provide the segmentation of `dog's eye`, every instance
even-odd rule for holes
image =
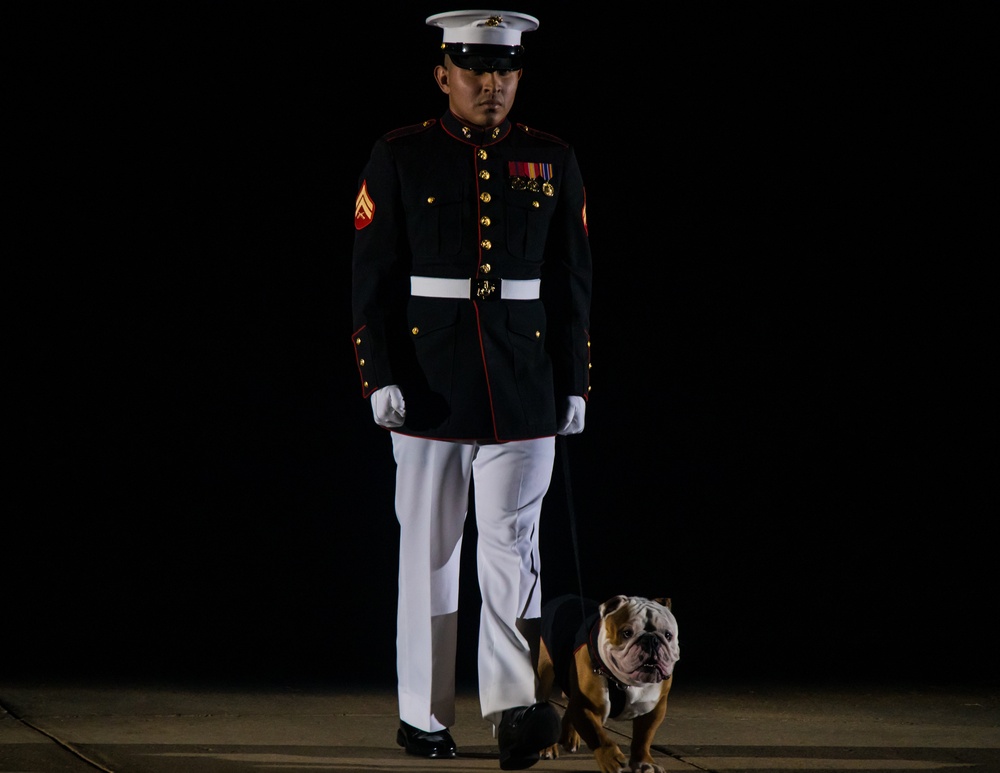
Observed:
[[[666,632],[665,631],[664,636],[667,641],[672,641],[673,637],[673,636],[672,632]]]
[[[624,628],[626,629],[622,629],[621,634],[624,639],[628,639],[632,638],[633,634],[632,629]]]

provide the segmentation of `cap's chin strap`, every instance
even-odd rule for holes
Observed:
[[[510,72],[521,69],[522,65],[519,59],[499,58],[492,58],[480,56],[450,55],[452,63],[461,69],[485,72],[506,71]]]
[[[442,52],[454,56],[477,56],[489,59],[516,58],[523,55],[524,49],[522,45],[507,46],[492,44],[472,44],[449,42],[441,45]]]

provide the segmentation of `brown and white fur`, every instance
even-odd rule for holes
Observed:
[[[593,612],[596,602],[566,595],[546,604],[542,611],[542,636],[538,666],[541,699],[547,700],[561,688],[567,699],[559,743],[540,751],[542,759],[553,759],[559,756],[559,747],[576,753],[582,740],[593,753],[601,773],[666,773],[652,758],[650,750],[656,732],[665,717],[675,664],[679,659],[678,624],[671,610],[671,599],[617,595],[598,605],[596,617]],[[631,753],[627,759],[604,726],[609,719],[632,721]]]

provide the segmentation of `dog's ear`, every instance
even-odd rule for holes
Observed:
[[[672,599],[669,597],[662,597],[658,598],[654,598],[653,601],[654,601],[669,609],[672,609]]]
[[[609,599],[600,605],[599,610],[600,616],[603,618],[615,611],[628,601],[628,597],[624,595],[618,595]]]

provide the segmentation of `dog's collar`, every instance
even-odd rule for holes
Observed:
[[[599,618],[590,631],[588,638],[588,649],[591,657],[593,673],[603,677],[620,690],[624,692],[628,690],[629,685],[624,684],[617,679],[600,657],[599,650],[597,646],[597,634],[601,621]]]

